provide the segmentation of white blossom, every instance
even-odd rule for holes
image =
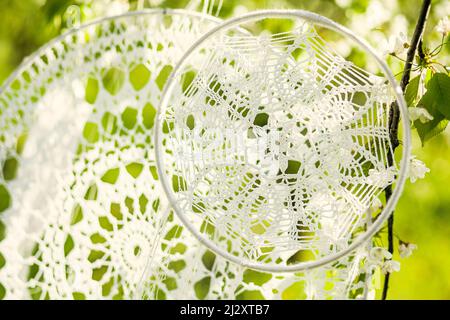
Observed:
[[[408,41],[406,35],[402,32],[395,36],[391,36],[388,41],[387,46],[385,53],[385,54],[389,54],[397,56],[399,56],[403,54],[409,46]]]
[[[434,118],[425,108],[417,107],[412,107],[408,109],[409,113],[410,120],[413,121],[420,120],[421,123],[425,123],[434,119]]]
[[[417,245],[410,243],[401,242],[399,246],[399,253],[401,258],[408,258],[410,255],[411,257],[412,252],[417,249]]]
[[[393,167],[389,167],[389,168],[381,170],[371,169],[368,171],[367,182],[369,184],[380,188],[384,188],[388,185],[389,185],[395,180],[395,176],[397,172],[395,168]]]
[[[449,32],[450,34],[450,21],[448,17],[449,16],[446,16],[439,21],[436,27],[436,31],[440,33],[444,36],[446,36]]]
[[[391,259],[392,255],[389,251],[382,247],[373,247],[370,251],[368,258],[369,263],[376,265],[381,265],[384,261],[386,259]]]
[[[370,251],[366,259],[365,267],[364,267],[366,272],[370,273],[377,268],[381,268],[382,269],[386,262],[391,260],[392,258],[392,254],[386,249],[382,247],[373,247]]]
[[[426,173],[430,172],[430,169],[426,167],[426,166],[423,162],[419,160],[414,156],[412,156],[410,160],[409,172],[408,173],[411,183],[415,183],[418,179],[422,179],[424,178]]]
[[[400,269],[400,262],[393,260],[387,260],[382,264],[381,269],[384,274],[395,272],[398,272]]]

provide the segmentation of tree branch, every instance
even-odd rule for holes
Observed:
[[[410,80],[412,66],[415,55],[419,47],[419,53],[423,53],[422,48],[422,37],[428,15],[431,5],[431,0],[423,0],[422,5],[417,23],[413,35],[410,46],[407,52],[407,55],[400,86],[403,92],[404,92]],[[388,154],[388,165],[391,166],[394,164],[394,157],[393,153],[399,144],[398,137],[398,130],[400,115],[398,104],[395,101],[391,106],[389,117],[389,131],[392,148]],[[388,220],[388,251],[393,254],[394,248],[393,230],[394,222],[394,213],[393,211]],[[386,299],[389,286],[390,273],[387,273],[385,277],[382,295],[382,300]],[[388,186],[385,190],[386,203],[392,195],[392,187]]]

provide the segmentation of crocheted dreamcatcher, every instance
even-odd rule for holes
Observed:
[[[364,245],[324,266],[296,273],[272,273],[250,269],[224,258],[215,247],[205,247],[190,231],[192,224],[185,225],[173,211],[159,180],[169,179],[172,192],[187,199],[193,182],[179,171],[169,177],[158,171],[154,135],[159,123],[156,117],[165,83],[185,52],[199,37],[219,24],[219,20],[204,14],[180,10],[147,10],[103,19],[78,28],[53,41],[24,62],[0,91],[0,298],[67,299],[123,299],[134,298],[167,299],[245,299],[276,298],[293,299],[348,298],[365,297],[370,276],[363,266],[368,251]],[[169,87],[180,94],[191,90],[200,78],[196,72],[178,67]],[[199,203],[196,194],[186,215],[193,213],[204,218],[206,209],[215,207],[215,201]],[[203,234],[212,234],[211,239],[219,239],[218,226],[209,221],[199,228]],[[253,206],[253,189],[242,193],[242,204],[232,205],[242,211],[241,206]],[[188,128],[202,123],[196,114],[180,114]],[[211,51],[207,49],[191,60],[194,67],[209,59]],[[300,251],[293,260],[290,250],[283,258],[293,261],[311,259],[310,253]],[[247,256],[246,246],[237,246],[241,240],[224,239],[240,251],[236,256]],[[252,38],[251,34],[237,27],[234,31],[235,36]],[[265,234],[265,225],[253,227],[260,236]],[[166,133],[170,135],[179,123],[169,123]],[[247,179],[236,175],[236,183],[248,184]],[[370,222],[366,215],[357,222],[362,226]],[[166,148],[163,154],[169,155],[171,146],[168,142]],[[174,198],[177,209],[184,200]],[[325,199],[333,213],[335,204]],[[221,55],[224,48],[220,46],[216,54]],[[268,210],[260,205],[262,215]],[[186,140],[177,140],[184,147]],[[192,103],[198,102],[193,94]]]
[[[254,12],[231,20],[211,30],[193,45],[180,60],[165,90],[156,124],[156,139],[157,161],[163,185],[177,214],[194,235],[213,251],[242,266],[272,272],[305,270],[334,261],[356,248],[376,232],[394,207],[405,182],[410,140],[405,103],[400,90],[387,66],[365,42],[343,27],[319,15],[302,11],[274,11]],[[348,45],[358,45],[379,68],[374,72],[369,72],[342,57],[335,48],[335,38],[346,40]],[[393,155],[389,126],[390,109],[393,102],[399,105],[403,118],[403,153]],[[382,191],[388,186],[393,187],[393,195],[388,203],[381,203]],[[191,74],[191,82],[183,88],[176,86],[185,74]],[[267,26],[280,24],[289,26],[287,30],[270,32]],[[236,28],[246,28],[253,34],[244,35]]]

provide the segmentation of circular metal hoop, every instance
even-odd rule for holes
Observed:
[[[403,189],[409,164],[410,144],[410,130],[406,104],[400,88],[386,63],[377,55],[371,46],[348,29],[322,16],[310,12],[299,10],[264,10],[250,13],[230,20],[211,30],[194,43],[181,59],[173,71],[164,89],[160,107],[158,111],[155,130],[156,158],[159,175],[164,189],[176,213],[190,231],[204,244],[218,254],[233,262],[249,268],[265,271],[274,272],[299,271],[313,268],[327,264],[340,258],[354,250],[380,230],[383,223],[393,211]],[[182,209],[177,202],[176,196],[170,185],[170,181],[165,172],[165,165],[164,157],[162,128],[164,119],[164,113],[170,102],[176,80],[180,76],[183,69],[188,64],[188,60],[201,45],[216,34],[226,31],[243,23],[247,23],[269,18],[301,19],[336,32],[342,36],[350,39],[354,42],[374,59],[392,87],[402,116],[403,134],[403,145],[402,158],[399,163],[400,169],[392,196],[376,220],[367,229],[364,233],[356,237],[350,245],[339,251],[313,261],[301,262],[297,264],[284,266],[272,265],[265,265],[250,261],[245,261],[221,248],[215,243],[201,234],[189,221]]]

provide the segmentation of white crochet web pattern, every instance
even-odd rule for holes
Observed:
[[[187,230],[170,210],[170,206],[159,182],[155,159],[153,138],[155,118],[164,84],[171,70],[186,48],[217,22],[210,18],[183,11],[148,11],[137,12],[91,24],[67,35],[43,49],[19,70],[0,94],[0,299],[120,299],[141,298],[139,288],[143,282],[143,297],[153,299],[251,299],[274,298],[280,299],[347,298],[364,297],[368,278],[361,267],[367,252],[364,248],[328,266],[297,274],[269,274],[246,269],[230,262],[208,250]]]
[[[373,217],[370,208],[380,201],[379,197],[383,189],[395,182],[398,171],[396,163],[390,167],[387,157],[392,148],[389,136],[389,110],[394,97],[385,78],[371,74],[341,57],[317,32],[314,24],[301,19],[293,19],[295,26],[288,32],[269,34],[265,32],[258,36],[236,34],[233,28],[224,28],[203,38],[179,63],[172,81],[176,83],[180,74],[190,72],[194,81],[184,90],[167,86],[158,120],[161,130],[157,147],[161,149],[159,163],[164,185],[177,212],[197,237],[216,251],[236,262],[262,270],[287,270],[294,265],[305,265],[340,252],[351,245],[356,237],[367,229],[367,221]],[[209,51],[208,58],[200,61],[196,55]]]

